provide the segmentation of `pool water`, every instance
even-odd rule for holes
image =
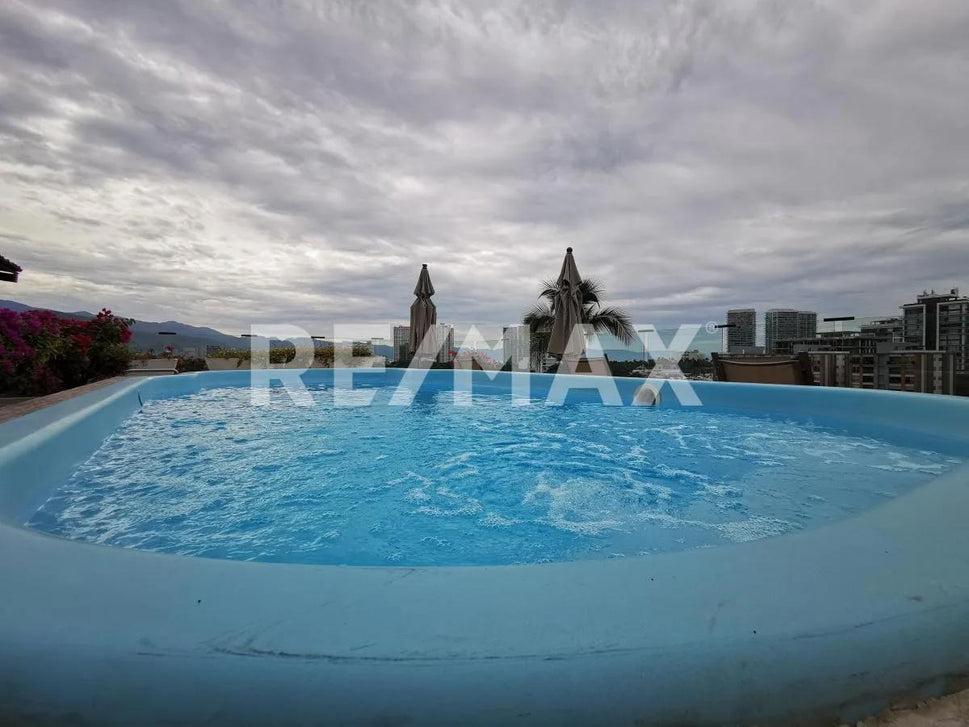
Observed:
[[[75,539],[176,554],[261,561],[361,565],[447,565],[514,564],[633,556],[745,541],[784,534],[845,518],[903,493],[953,468],[960,460],[944,453],[905,447],[811,423],[772,419],[704,408],[605,407],[598,403],[512,406],[509,397],[476,393],[468,406],[457,406],[451,391],[419,392],[411,406],[388,406],[389,390],[380,390],[375,406],[334,407],[331,386],[313,387],[314,407],[296,407],[283,389],[273,389],[269,406],[252,407],[249,388],[219,388],[145,403],[54,494],[28,522],[31,527]]]

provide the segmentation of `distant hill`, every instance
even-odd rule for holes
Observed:
[[[86,311],[68,312],[38,308],[20,303],[15,301],[7,300],[0,300],[0,308],[7,308],[19,312],[30,310],[49,310],[59,316],[84,320],[93,318],[94,314]]]
[[[197,355],[204,355],[207,346],[215,346],[228,349],[249,348],[251,342],[247,338],[232,336],[208,327],[197,327],[173,321],[157,322],[138,321],[131,326],[132,339],[129,345],[133,350],[142,351],[149,349],[159,350],[170,344],[180,351],[196,350]],[[176,333],[176,335],[159,335],[160,331]]]
[[[171,344],[179,352],[187,352],[204,355],[207,346],[214,346],[231,349],[250,348],[250,339],[229,335],[208,327],[193,326],[175,321],[154,322],[138,321],[131,327],[133,336],[130,346],[135,351],[153,350],[158,351]],[[642,359],[642,350],[636,343],[625,347],[610,336],[601,336],[600,341],[610,361],[632,361]],[[689,347],[708,355],[713,351],[721,350],[721,331],[709,332],[702,327]],[[0,300],[0,308],[8,308],[20,312],[37,308],[8,300]],[[60,316],[85,320],[95,317],[92,313],[85,311],[73,312],[51,311]],[[391,361],[394,357],[393,346],[377,345],[374,350],[375,355],[384,355]],[[664,341],[671,344],[677,332],[673,329],[660,327],[659,332]],[[159,336],[160,331],[175,332],[174,336]],[[271,345],[279,345],[274,340]]]
[[[190,352],[204,355],[207,346],[216,346],[224,348],[248,348],[251,342],[246,338],[228,335],[211,328],[194,326],[172,321],[159,322],[137,321],[131,326],[132,339],[129,345],[134,351],[144,351],[150,349],[158,351],[171,344],[177,351]],[[52,310],[52,312],[61,317],[85,320],[92,319],[95,315],[87,311],[69,312]],[[15,301],[0,300],[0,308],[7,308],[19,312],[38,309],[36,307],[25,305]],[[175,332],[175,336],[159,335],[160,331]]]

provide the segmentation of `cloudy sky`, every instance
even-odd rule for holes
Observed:
[[[611,304],[624,306],[639,323],[722,320],[727,307],[805,307],[829,315],[890,313],[925,287],[969,286],[969,8],[965,1],[784,2],[404,3],[320,2],[5,2],[0,3],[0,252],[25,267],[21,283],[0,288],[0,297],[70,310],[107,307],[145,320],[175,319],[234,331],[253,322],[387,321],[405,319],[421,262],[430,263],[441,320],[514,323],[533,302],[539,280],[557,274],[566,245],[574,246],[580,273],[603,281]]]

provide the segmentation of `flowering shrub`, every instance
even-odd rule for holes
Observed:
[[[115,316],[106,308],[89,321],[60,318],[50,311],[31,310],[18,313],[9,309],[0,309],[0,393],[11,395],[44,395],[99,379],[125,373],[132,357],[127,345],[131,337],[130,326],[133,321]]]

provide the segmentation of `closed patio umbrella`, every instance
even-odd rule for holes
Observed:
[[[424,338],[436,323],[437,317],[435,304],[430,300],[435,291],[430,279],[427,264],[423,264],[417,284],[414,291],[416,298],[410,309],[410,329],[409,350],[412,355],[434,358],[438,355],[433,335],[427,336],[428,339],[425,343]]]
[[[564,259],[561,271],[556,283],[558,289],[552,304],[554,319],[547,351],[548,353],[562,356],[577,357],[581,355],[584,348],[581,330],[573,336],[574,328],[582,324],[582,298],[580,288],[581,280],[570,246]]]
[[[23,270],[20,266],[14,263],[10,260],[1,255],[0,256],[0,280],[12,282],[17,282],[19,274]]]

